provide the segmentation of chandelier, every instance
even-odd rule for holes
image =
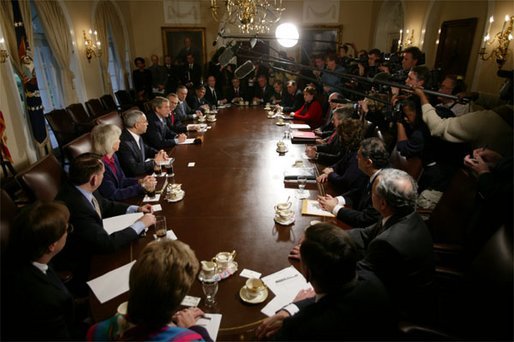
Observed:
[[[282,5],[282,0],[225,0],[223,6],[225,10],[221,18],[224,22],[238,27],[241,32],[246,34],[257,33],[268,33],[272,25],[276,23],[280,20],[281,14],[285,9]],[[211,0],[211,10],[213,18],[217,21],[220,21],[220,15],[219,11],[220,7],[217,0]]]

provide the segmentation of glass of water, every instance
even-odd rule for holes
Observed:
[[[308,193],[305,190],[307,180],[306,176],[299,176],[297,177],[298,187],[298,198],[303,199],[308,197]]]
[[[218,281],[214,279],[205,279],[203,280],[202,281],[202,289],[206,297],[206,305],[208,306],[212,306],[215,302],[215,295],[217,294],[218,288]]]

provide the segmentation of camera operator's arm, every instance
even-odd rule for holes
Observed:
[[[406,131],[404,125],[402,121],[399,121],[396,123],[397,127],[397,142],[406,141],[408,140],[408,135],[407,137]]]

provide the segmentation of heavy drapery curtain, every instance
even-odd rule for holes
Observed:
[[[60,69],[63,88],[64,101],[66,105],[79,102],[73,84],[74,75],[70,68],[72,53],[72,42],[68,25],[65,19],[64,14],[58,2],[52,1],[34,1],[44,30],[46,38]]]
[[[11,1],[0,1],[0,17],[6,42],[5,44],[8,51],[9,56],[9,60],[13,66],[14,69],[21,79],[23,79],[23,72],[20,59],[12,56],[18,56],[16,35],[14,29],[14,16]]]
[[[111,1],[102,0],[98,3],[95,14],[96,24],[100,40],[104,46],[102,58],[102,72],[104,80],[104,86],[108,86],[105,91],[111,92],[112,91],[108,69],[108,41],[109,31],[112,36],[112,40],[114,45],[114,49],[118,59],[123,76],[122,84],[124,89],[127,89],[126,79],[127,81],[126,60],[126,49],[124,33],[122,24],[115,8]],[[106,81],[107,77],[108,84]]]

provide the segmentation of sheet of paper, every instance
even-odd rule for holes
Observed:
[[[290,124],[290,128],[293,129],[311,129],[311,127],[309,125],[305,124]]]
[[[144,215],[139,211],[138,213],[134,213],[121,215],[108,218],[102,220],[104,229],[109,235],[115,232],[125,229],[131,225]]]
[[[99,277],[89,281],[87,283],[95,295],[102,304],[119,295],[129,290],[129,273],[131,268],[134,264],[135,260],[130,263],[109,272]]]
[[[155,196],[150,198],[148,195],[145,195],[144,200],[143,198],[143,202],[158,202],[160,199],[161,194],[156,194]]]
[[[209,335],[214,342],[215,340],[216,342],[222,317],[222,315],[220,314],[214,314],[206,313],[205,315],[204,313],[204,318],[201,318],[197,321],[196,325],[198,325],[202,326],[208,331]]]
[[[190,167],[194,167],[195,166],[195,162],[189,162],[187,166]]]
[[[195,139],[193,138],[189,138],[187,139],[183,142],[179,142],[178,144],[193,144]]]
[[[290,266],[272,274],[262,278],[262,280],[271,291],[277,296],[283,295],[284,296],[294,298],[299,291],[303,289],[310,288],[310,284],[307,283],[303,275],[297,270],[292,266]]]
[[[162,211],[162,206],[159,204],[155,204],[157,205],[152,205],[152,211],[155,212]]]
[[[261,277],[261,273],[247,269],[243,269],[240,274],[241,277],[248,278],[259,278]]]
[[[291,303],[294,298],[296,295],[292,296],[293,297],[286,295],[275,296],[272,300],[271,299],[265,307],[261,309],[262,313],[269,317],[273,316],[276,312],[285,306]]]
[[[201,298],[199,297],[197,297],[186,295],[181,303],[182,306],[197,307],[201,300]]]
[[[302,208],[301,213],[304,215],[325,216],[323,217],[335,217],[332,213],[321,208],[321,207],[318,201],[314,200],[309,200],[305,199],[302,204]]]

